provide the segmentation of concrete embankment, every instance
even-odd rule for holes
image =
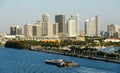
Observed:
[[[120,59],[113,59],[102,57],[100,57],[96,56],[98,57],[92,56],[79,55],[66,53],[62,53],[57,51],[47,50],[33,50],[35,51],[44,52],[48,53],[57,54],[63,55],[76,57],[89,59],[94,60],[96,60],[108,62],[116,63],[120,64]]]

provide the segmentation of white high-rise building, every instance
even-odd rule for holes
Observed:
[[[85,22],[85,35],[88,36],[93,36],[91,37],[96,36],[100,36],[100,25],[99,16],[94,17],[96,18],[87,19]]]
[[[68,37],[78,37],[79,35],[79,31],[80,33],[79,28],[79,15],[75,15],[77,16],[71,16],[68,21],[67,25],[67,29]]]
[[[33,33],[33,37],[37,37],[38,38],[42,37],[42,24],[39,20],[39,22],[36,22],[32,27]]]
[[[43,20],[42,25],[42,33],[44,37],[49,37],[47,38],[53,37],[53,25],[51,21],[50,20],[50,15],[47,13],[42,15]]]
[[[53,34],[56,36],[58,36],[58,23],[54,23],[53,26]]]
[[[42,29],[43,33],[42,31],[43,36],[47,37],[50,38],[48,37],[53,37],[53,24],[50,22],[43,22],[42,25]]]
[[[96,17],[95,15],[95,23],[96,25],[95,24],[96,28],[96,36],[100,36],[100,18],[98,14]]]
[[[45,36],[47,35],[47,22],[42,22],[42,35]]]
[[[116,37],[120,36],[119,33],[120,35],[120,25],[110,24],[107,26],[108,36],[111,37]]]
[[[86,36],[96,36],[96,32],[94,31],[96,31],[95,24],[95,18],[90,18],[92,19],[87,19],[85,23],[85,32]]]
[[[46,13],[42,15],[42,18],[43,22],[47,22],[50,21],[50,15],[47,13]]]
[[[25,37],[29,38],[33,36],[32,33],[33,35],[32,30],[32,24],[28,24],[24,25],[24,33]]]
[[[76,24],[75,26],[76,22],[75,20],[68,20],[68,37],[77,37],[76,28]]]

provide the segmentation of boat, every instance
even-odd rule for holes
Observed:
[[[46,62],[44,63],[48,64],[59,65],[57,64],[63,63],[63,59],[53,60],[55,59],[49,59],[44,61]]]
[[[44,61],[46,62],[44,63],[48,64],[55,65],[59,67],[76,67],[81,65],[72,61],[66,61],[62,59],[55,60],[53,59],[49,59]]]

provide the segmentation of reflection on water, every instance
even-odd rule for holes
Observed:
[[[53,54],[38,52],[26,50],[22,50],[10,49],[1,47],[0,50],[0,73],[119,73],[120,67],[120,65],[118,64],[106,62],[91,60],[80,58],[71,57],[67,56]],[[59,59],[57,58],[62,58],[66,60],[74,61],[78,63],[80,63],[80,67],[66,68],[60,68],[56,66],[52,65],[45,64],[44,60],[45,61],[47,59]]]

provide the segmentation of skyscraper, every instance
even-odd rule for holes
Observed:
[[[99,16],[94,17],[96,18],[87,19],[85,22],[85,35],[88,36],[100,36],[100,21]]]
[[[24,33],[25,37],[29,38],[33,36],[32,33],[33,35],[32,30],[33,32],[32,28],[32,24],[28,24],[24,25]]]
[[[47,37],[50,38],[48,37],[53,37],[53,25],[51,21],[50,20],[50,15],[47,13],[42,15],[43,20],[42,25],[42,29],[43,33],[42,31],[43,36]]]
[[[120,36],[119,33],[120,35],[120,26],[118,25],[113,24],[109,24],[107,27],[108,35],[110,37],[116,37]]]
[[[68,20],[68,37],[76,37],[77,36],[76,29],[76,21],[74,20]]]
[[[46,13],[42,15],[42,20],[43,22],[47,22],[50,21],[50,15],[47,13]]]
[[[47,30],[48,24],[48,22],[42,22],[42,35],[45,36],[47,35],[47,32],[48,28]]]
[[[42,23],[39,21],[37,21],[32,27],[33,32],[32,30],[33,36],[38,38],[42,37]]]
[[[53,26],[53,34],[56,36],[58,36],[58,23],[54,23]]]
[[[50,22],[44,22],[42,23],[42,27],[43,31],[42,29],[43,33],[43,36],[48,37],[48,38],[53,37],[53,24]]]
[[[14,26],[10,27],[10,34],[13,35],[22,35],[22,28],[21,28],[18,26]]]
[[[59,31],[57,32],[62,33],[66,32],[65,31],[65,15],[56,15],[55,18],[55,22],[58,23],[58,29]]]
[[[67,32],[65,21],[65,15],[56,15],[55,18],[55,22],[58,23],[58,34],[60,38],[65,38],[66,36],[66,30]]]
[[[75,15],[77,16],[71,16],[68,21],[67,25],[67,29],[68,37],[78,37],[79,35],[79,31],[80,33],[79,28],[79,15]]]
[[[95,19],[96,29],[96,36],[100,36],[100,18],[98,14],[96,17],[95,15]]]
[[[88,36],[96,36],[95,33],[96,35],[95,29],[96,31],[95,24],[95,18],[90,18],[92,19],[87,19],[85,22],[85,35]]]

